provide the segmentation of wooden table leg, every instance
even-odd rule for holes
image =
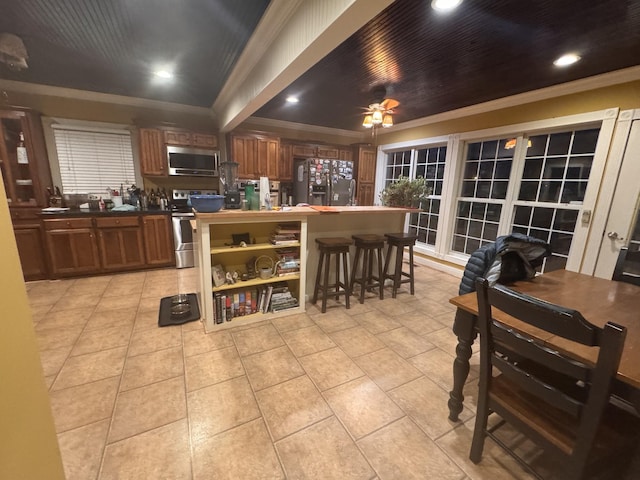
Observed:
[[[448,402],[449,412],[449,419],[453,421],[458,421],[458,415],[462,412],[464,399],[463,392],[463,388],[469,373],[470,367],[469,360],[472,354],[472,346],[477,334],[475,326],[477,317],[465,311],[458,309],[455,317],[453,329],[458,338],[458,344],[456,348],[456,357],[453,364],[453,387],[450,393],[450,398]]]

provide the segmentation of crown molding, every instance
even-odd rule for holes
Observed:
[[[159,110],[166,110],[175,112],[209,116],[215,118],[214,112],[210,108],[194,106],[162,101],[104,93],[54,86],[0,79],[0,89],[21,93],[37,95],[58,97],[93,102],[106,103],[141,108],[145,108]]]
[[[425,117],[394,125],[394,131],[403,130],[456,119],[535,102],[610,86],[640,80],[640,65],[589,77],[506,97]]]

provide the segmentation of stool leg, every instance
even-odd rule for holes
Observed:
[[[356,248],[355,256],[354,258],[353,267],[351,272],[350,287],[350,292],[353,293],[353,288],[356,281],[358,264],[361,253],[361,249],[357,247]]]
[[[402,274],[402,264],[404,249],[402,245],[396,245],[396,261],[394,277],[394,283],[392,293],[392,298],[396,298],[397,291],[400,285],[401,278]]]
[[[322,269],[323,265],[324,255],[324,251],[320,250],[320,254],[317,273],[316,276],[313,298],[312,300],[312,304],[316,304],[317,300],[318,291],[320,287],[320,282]]]
[[[410,291],[411,295],[414,295],[415,291],[414,286],[414,270],[413,245],[410,245],[409,248],[410,270]]]
[[[360,278],[361,282],[361,287],[359,301],[362,305],[364,302],[365,292],[368,286],[369,281],[368,280],[368,270],[367,268],[369,264],[369,251],[365,248],[363,252],[362,273]]]
[[[335,257],[335,299],[338,300],[339,298],[340,282],[339,278],[340,274],[340,262],[341,254],[336,252]]]
[[[345,298],[346,308],[349,309],[350,307],[350,297],[351,293],[349,285],[349,282],[347,253],[343,251],[342,255],[343,271],[344,278]]]
[[[378,248],[377,251],[377,258],[378,274],[378,278],[379,298],[382,300],[384,296],[383,286],[384,284],[384,278],[382,268],[382,248]]]
[[[388,243],[385,257],[384,268],[384,275],[385,279],[387,278],[388,274],[388,268],[390,261],[390,256],[392,245]]]
[[[329,253],[326,258],[324,276],[324,283],[322,287],[323,292],[322,301],[322,310],[321,308],[322,313],[326,313],[326,308],[328,293],[328,285],[329,272],[330,268],[331,254]]]

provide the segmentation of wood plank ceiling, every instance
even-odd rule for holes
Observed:
[[[253,114],[258,117],[361,131],[362,107],[380,99],[372,93],[376,86],[384,86],[388,96],[401,101],[394,120],[399,123],[446,111],[640,64],[640,0],[464,0],[460,8],[446,15],[435,13],[428,0],[398,0]],[[0,63],[0,78],[207,107],[212,106],[270,0],[82,0],[0,0],[0,32],[16,33],[24,40],[29,54],[29,69],[15,73]],[[178,88],[161,87],[152,83],[149,72],[157,60],[178,64]],[[582,61],[565,69],[554,68],[551,61],[570,50],[582,56]],[[291,93],[300,96],[300,104],[285,105],[284,98]]]

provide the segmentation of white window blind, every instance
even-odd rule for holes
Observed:
[[[78,129],[77,127],[67,128],[63,125],[54,125],[54,135],[63,190],[66,193],[102,193],[108,188],[119,188],[121,184],[130,185],[135,182],[135,177],[130,132],[124,131],[102,132]]]

